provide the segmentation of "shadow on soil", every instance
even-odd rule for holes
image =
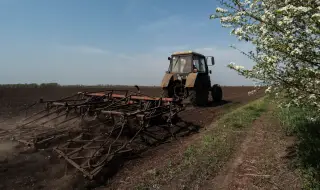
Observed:
[[[232,103],[232,101],[224,100],[223,100],[219,102],[209,101],[207,108],[208,107],[217,107]]]
[[[59,167],[56,167],[59,161],[52,156],[50,151],[43,151],[39,152],[32,152],[28,154],[24,153],[13,155],[5,158],[1,160],[0,167],[0,189],[41,189],[45,187],[44,181],[48,178],[49,173],[58,171]]]
[[[56,183],[58,189],[94,189],[108,184],[108,180],[114,176],[124,165],[127,161],[141,158],[140,154],[152,148],[168,142],[173,141],[177,138],[190,135],[199,131],[200,127],[190,122],[186,122],[179,119],[175,125],[175,131],[165,136],[159,141],[144,146],[129,153],[118,155],[105,165],[104,169],[92,180],[85,179],[82,174],[69,164],[67,167],[69,171],[66,174],[66,164],[65,160],[57,158],[56,154],[52,154],[49,148],[42,151],[36,151],[20,153],[14,157],[9,159],[3,159],[0,163],[0,189],[44,189]],[[60,186],[60,182],[65,184]]]
[[[109,163],[105,165],[104,169],[92,180],[91,181],[82,179],[83,180],[77,180],[76,186],[74,186],[74,188],[79,189],[93,189],[108,184],[108,180],[114,176],[124,165],[127,161],[136,159],[141,158],[140,154],[141,154],[153,147],[159,146],[162,144],[167,143],[179,137],[187,136],[198,132],[200,128],[200,126],[194,124],[189,122],[185,122],[181,120],[179,120],[176,125],[177,130],[172,134],[167,135],[163,137],[160,141],[155,142],[145,147],[140,149],[133,152],[128,153],[119,155],[113,158]]]
[[[210,100],[206,106],[195,106],[190,103],[191,102],[186,102],[185,104],[189,109],[196,108],[209,108],[218,107],[233,103],[232,101],[227,100],[223,100],[219,102],[215,102]]]
[[[96,176],[94,180],[84,182],[86,183],[84,184],[78,183],[77,189],[78,188],[85,187],[85,189],[93,189],[104,185],[108,185],[108,180],[114,176],[124,165],[126,161],[137,159],[142,157],[140,155],[148,150],[150,150],[150,148],[159,146],[163,144],[168,143],[172,141],[177,140],[177,138],[191,135],[199,132],[200,126],[196,125],[191,122],[186,122],[180,119],[179,119],[175,125],[176,130],[171,134],[165,136],[159,141],[157,141],[139,150],[133,152],[120,155],[119,155],[106,165],[105,166],[104,170],[103,170]]]

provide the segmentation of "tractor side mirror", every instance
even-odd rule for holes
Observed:
[[[215,61],[213,56],[207,56],[206,58],[208,66],[212,66],[215,65]],[[209,65],[209,58],[211,58],[211,65]]]
[[[212,74],[212,72],[213,71],[209,70],[209,73]]]
[[[168,57],[169,62],[171,59],[171,57]]]

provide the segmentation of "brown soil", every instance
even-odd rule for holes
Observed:
[[[7,131],[13,129],[15,125],[9,126],[8,122],[0,124],[0,135],[3,139],[0,145],[0,189],[89,189],[86,185],[86,181],[81,178],[81,174],[77,174],[73,172],[65,173],[65,163],[63,159],[57,159],[55,155],[49,150],[33,152],[31,149],[25,150],[25,148],[14,144],[6,138]],[[0,119],[5,119],[13,115],[17,115],[19,110],[25,106],[36,101],[41,97],[45,99],[55,99],[85,90],[94,91],[106,90],[99,88],[93,88],[87,89],[76,87],[62,88],[25,88],[11,89],[7,88],[0,89]],[[122,181],[134,180],[134,176],[139,175],[139,169],[143,169],[147,165],[154,165],[163,163],[167,158],[175,156],[176,150],[181,149],[181,145],[185,145],[198,135],[197,134],[181,138],[177,141],[152,148],[141,155],[141,158],[125,162],[124,167],[116,167],[115,175],[107,185],[116,189],[122,189]],[[223,87],[224,97],[224,104],[218,105],[213,105],[203,108],[196,108],[185,111],[181,115],[182,119],[204,128],[220,115],[228,107],[232,107],[249,102],[263,95],[262,91],[253,96],[248,96],[247,92],[253,89],[253,87]],[[146,94],[153,96],[159,96],[162,89],[155,87],[141,87],[141,91]],[[132,87],[112,87],[119,89],[127,89],[137,91]],[[124,185],[130,189],[130,185]],[[205,130],[200,129],[200,133]]]

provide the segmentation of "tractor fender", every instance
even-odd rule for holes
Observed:
[[[195,83],[195,82],[197,78],[198,73],[192,73],[188,74],[188,75],[186,79],[185,87],[190,88],[194,87]]]
[[[171,73],[166,73],[163,78],[162,80],[161,87],[164,88],[168,87],[169,84],[171,79],[173,76],[173,74]]]

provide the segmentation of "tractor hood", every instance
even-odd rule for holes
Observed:
[[[195,81],[197,77],[197,73],[171,73],[167,72],[163,78],[161,85],[162,88],[168,87],[169,83],[172,81],[180,80],[184,80],[186,81],[185,85],[187,86],[185,87],[193,87]]]
[[[171,73],[173,78],[173,80],[185,80],[189,74],[190,73]]]

